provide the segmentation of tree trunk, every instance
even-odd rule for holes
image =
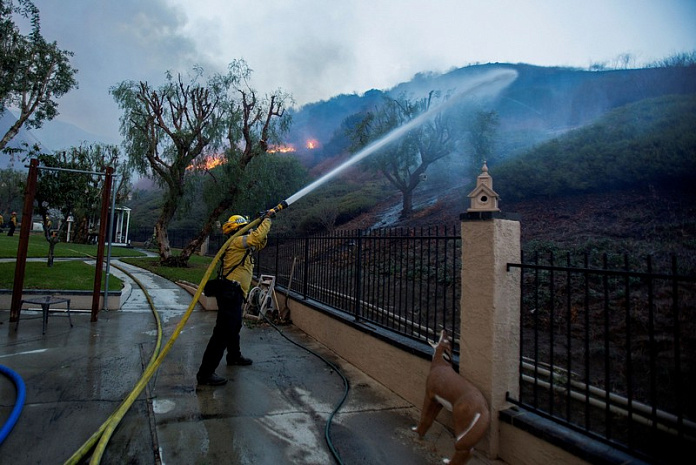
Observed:
[[[413,211],[412,199],[413,197],[413,189],[407,189],[402,191],[403,196],[402,199],[402,211],[400,215],[400,218],[404,219],[408,218],[412,215]]]
[[[89,235],[88,220],[85,216],[80,219],[79,225],[76,225],[74,234],[72,242],[82,244],[88,243]]]
[[[22,113],[13,125],[9,128],[4,136],[0,140],[0,150],[6,147],[9,142],[18,134],[22,126],[28,118],[29,115],[26,115]]]
[[[159,247],[160,264],[164,266],[170,266],[179,267],[181,266],[177,258],[172,257],[171,249],[168,234],[168,227],[175,213],[178,201],[182,196],[181,190],[175,188],[173,184],[170,184],[170,189],[165,200],[159,217],[154,228],[154,234]]]
[[[53,266],[55,253],[54,253],[56,242],[52,240],[50,241],[49,242],[49,248],[47,264],[48,268]]]
[[[185,246],[180,255],[180,259],[183,260],[186,265],[190,257],[201,245],[211,233],[213,229],[213,225],[219,217],[230,205],[230,201],[223,201],[214,209],[206,220],[206,221],[196,237]]]
[[[156,223],[154,229],[154,233],[157,243],[159,247],[159,251],[160,263],[163,264],[171,257],[171,251],[169,243],[168,234],[168,221],[166,221],[160,217]]]
[[[49,246],[47,262],[47,265],[49,268],[53,266],[55,254],[55,246],[59,241],[60,231],[50,231],[47,224],[44,224],[44,233],[45,237],[48,242]]]
[[[212,232],[213,226],[223,212],[231,207],[234,199],[238,194],[239,189],[233,186],[231,186],[224,197],[212,211],[206,220],[197,236],[185,246],[181,253],[180,258],[186,267],[191,255],[198,249],[205,239]]]
[[[171,250],[168,235],[168,227],[172,216],[166,216],[165,213],[166,208],[163,208],[163,212],[158,219],[154,227],[154,235],[159,251],[160,263],[164,265],[171,257]]]
[[[186,266],[188,265],[188,261],[191,255],[196,252],[205,240],[205,238],[209,236],[212,230],[212,224],[206,224],[198,233],[196,237],[189,242],[182,250],[179,256],[180,261]]]

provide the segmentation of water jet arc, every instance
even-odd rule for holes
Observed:
[[[449,99],[390,132],[380,139],[370,144],[358,152],[345,162],[319,178],[285,200],[286,205],[290,205],[322,185],[341,172],[398,139],[411,130],[422,124],[439,112],[451,107],[463,98],[485,93],[496,93],[511,84],[517,77],[518,73],[510,69],[493,71],[468,83],[465,89],[457,93]]]

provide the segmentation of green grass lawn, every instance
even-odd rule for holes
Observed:
[[[78,260],[56,261],[50,269],[44,261],[40,262],[28,261],[26,265],[23,289],[32,289],[73,290],[93,290],[95,273],[95,267]],[[1,262],[0,267],[0,289],[13,289],[15,268],[15,262]],[[112,274],[109,278],[109,291],[115,291],[122,290],[123,282]],[[105,283],[105,273],[102,273],[102,288]]]
[[[69,261],[56,260],[51,268],[47,267],[48,243],[42,234],[30,234],[27,254],[27,258],[46,258],[41,261],[27,261],[26,266],[24,284],[24,289],[46,289],[93,290],[95,272],[94,267],[79,260]],[[54,252],[56,259],[78,257],[95,257],[97,253],[97,245],[92,245],[65,243],[60,242],[56,245]],[[19,235],[16,231],[14,236],[9,237],[5,234],[0,234],[0,259],[15,259],[19,242]],[[0,262],[0,289],[13,289],[15,266],[14,261]],[[142,252],[137,250],[123,247],[111,247],[111,257],[124,257],[143,256]],[[109,290],[120,290],[124,284],[117,277],[109,276]],[[105,275],[102,275],[102,283],[105,283]]]
[[[55,260],[52,268],[47,266],[47,260],[40,261],[27,261],[24,285],[24,289],[47,289],[92,290],[94,279],[94,267],[86,264],[79,260],[67,261]],[[198,285],[213,258],[194,255],[189,259],[189,268],[174,268],[160,266],[157,258],[146,257],[139,250],[122,247],[111,247],[111,257],[148,270],[172,281],[184,280]],[[95,257],[97,252],[97,245],[65,243],[60,242],[55,246],[55,259],[64,258]],[[48,258],[48,244],[42,234],[31,234],[27,254],[28,258]],[[16,232],[14,236],[0,235],[0,258],[12,259],[16,258],[19,236]],[[0,262],[0,289],[13,289],[15,262]],[[109,290],[121,290],[122,282],[112,275],[109,279]],[[105,277],[101,277],[104,284]]]
[[[97,252],[97,245],[90,245],[60,242],[55,246],[54,253],[56,258],[65,257],[75,257],[96,256]],[[34,233],[30,235],[27,253],[27,258],[48,258],[48,243],[42,233]],[[16,258],[19,241],[19,235],[17,230],[14,236],[7,236],[6,233],[0,234],[0,258]],[[143,254],[139,251],[131,248],[121,247],[111,247],[111,257],[123,257],[142,256]],[[107,249],[105,249],[105,256]]]
[[[193,255],[189,259],[188,268],[176,268],[160,266],[157,258],[120,258],[122,262],[128,263],[148,270],[165,278],[175,282],[181,280],[190,282],[195,284],[199,284],[213,257],[208,257]],[[217,267],[212,274],[214,276],[217,272]]]

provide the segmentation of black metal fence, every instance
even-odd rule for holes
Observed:
[[[679,273],[676,258],[666,265],[667,272],[656,272],[654,260],[648,257],[644,264],[632,262],[626,257],[599,256],[595,261],[588,255],[571,257],[568,253],[560,262],[553,254],[543,260],[537,255],[521,264],[509,264],[507,268],[518,267],[522,269],[520,364],[520,398],[509,400],[587,435],[648,459],[653,463],[679,463],[678,457],[690,454],[696,444],[696,398],[690,390],[696,383],[696,278]]]
[[[658,263],[650,257],[640,262],[621,256],[565,254],[561,259],[551,253],[543,259],[538,254],[517,264],[508,264],[508,269],[521,267],[520,397],[510,401],[574,430],[655,463],[675,463],[696,446],[696,400],[689,388],[696,385],[696,278],[693,273],[680,270],[676,259]],[[440,328],[448,329],[459,352],[461,240],[455,228],[343,231],[310,237],[272,236],[257,258],[256,273],[274,275],[277,285],[298,295],[304,300],[330,307],[362,322],[382,327],[417,341],[434,340]],[[191,235],[186,231],[170,231],[170,240],[186,243]],[[214,254],[224,242],[224,236],[211,236],[209,250]]]
[[[183,248],[200,233],[200,229],[188,228],[177,228],[175,229],[168,229],[168,235],[170,247],[175,248]],[[133,243],[142,244],[151,247],[156,247],[153,236],[153,228],[149,227],[139,227],[129,229],[128,239]]]
[[[277,284],[298,294],[304,299],[328,306],[352,316],[355,320],[383,327],[414,340],[435,340],[437,331],[443,327],[459,341],[459,304],[460,296],[461,240],[454,228],[430,228],[426,229],[389,229],[370,231],[344,231],[310,237],[272,237],[259,255],[256,267],[256,273],[274,275]]]

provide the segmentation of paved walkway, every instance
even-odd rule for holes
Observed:
[[[331,422],[330,439],[343,464],[438,464],[453,451],[453,438],[451,433],[436,423],[421,441],[410,429],[417,421],[419,410],[292,326],[281,326],[282,333],[265,323],[242,328],[242,353],[255,361],[250,367],[220,367],[218,373],[231,379],[227,386],[197,388],[194,376],[215,320],[215,312],[203,311],[198,305],[160,368],[121,422],[106,450],[102,464],[199,464],[208,463],[261,464],[336,464],[325,437],[327,419],[344,394],[343,378],[308,350],[316,352],[339,367],[350,383],[347,400]],[[105,421],[136,384],[155,346],[155,323],[144,294],[124,273],[111,269],[127,284],[121,311],[101,311],[97,322],[91,323],[89,311],[73,315],[73,329],[65,318],[50,317],[46,336],[41,336],[41,319],[21,319],[18,331],[9,322],[9,309],[0,309],[0,363],[19,373],[26,385],[26,402],[19,421],[0,448],[0,463],[17,464],[62,464]],[[144,270],[113,262],[128,269],[146,286],[162,318],[165,344],[192,300],[190,295],[176,285]],[[14,403],[15,395],[13,384],[0,374],[0,421],[4,424]],[[470,464],[486,463],[473,459]]]

